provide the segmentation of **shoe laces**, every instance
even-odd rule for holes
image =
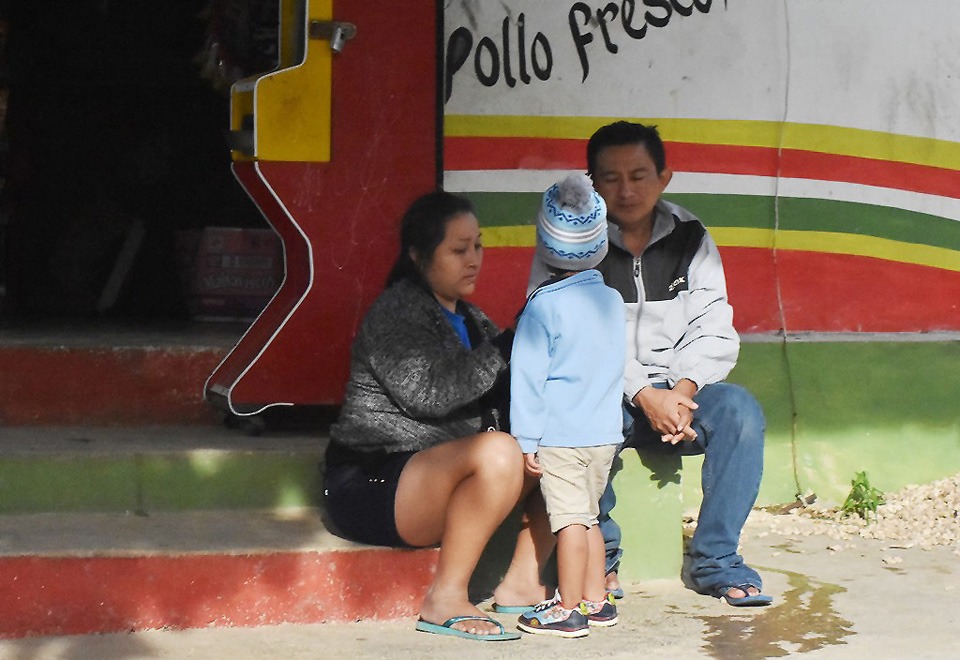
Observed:
[[[542,601],[535,606],[534,605],[533,611],[538,612],[546,611],[556,606],[560,606],[562,609],[562,603],[559,591],[557,590],[552,598]]]

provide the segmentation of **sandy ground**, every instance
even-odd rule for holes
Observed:
[[[342,624],[290,625],[244,629],[163,630],[123,634],[0,640],[0,658],[13,660],[58,659],[184,658],[231,659],[347,657],[362,658],[513,658],[521,654],[546,657],[575,653],[574,657],[649,658],[765,658],[803,656],[814,658],[960,658],[960,557],[954,546],[919,547],[887,540],[856,538],[838,540],[822,533],[794,534],[760,511],[746,525],[741,552],[764,575],[766,592],[776,597],[773,607],[758,609],[733,608],[717,600],[685,590],[678,579],[628,584],[626,598],[619,602],[621,623],[614,628],[595,630],[587,639],[565,640],[526,635],[519,641],[482,643],[416,632],[412,620]],[[507,627],[513,627],[516,615],[496,615]]]

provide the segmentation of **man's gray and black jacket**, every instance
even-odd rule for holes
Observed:
[[[636,258],[625,248],[621,232],[613,222],[609,224],[610,247],[607,255],[597,268],[603,275],[606,284],[621,293],[626,305],[626,355],[624,394],[628,402],[646,385],[666,382],[670,387],[683,378],[691,379],[699,388],[725,379],[738,359],[740,340],[733,326],[733,311],[728,301],[724,273],[717,246],[700,220],[686,209],[661,199],[656,206],[652,238],[641,256]],[[528,284],[529,291],[549,277],[549,271],[535,255]]]

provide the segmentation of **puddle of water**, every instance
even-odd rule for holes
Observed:
[[[705,624],[703,651],[713,658],[770,658],[814,651],[826,646],[846,644],[845,638],[853,635],[852,624],[838,615],[832,606],[835,594],[846,592],[845,588],[831,584],[817,582],[801,574],[764,567],[767,572],[777,572],[787,576],[788,588],[772,607],[744,611],[744,615],[722,616],[694,615]]]
[[[801,550],[795,549],[792,544],[788,543],[782,543],[784,544],[773,545],[772,548],[779,550],[783,552],[795,554],[803,554]]]

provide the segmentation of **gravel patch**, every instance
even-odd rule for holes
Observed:
[[[754,529],[785,536],[803,536],[824,535],[836,541],[829,549],[838,551],[854,547],[850,542],[860,538],[876,539],[890,542],[889,548],[908,548],[917,547],[923,549],[945,546],[952,549],[954,554],[960,555],[960,474],[923,485],[909,485],[898,491],[884,494],[884,503],[878,506],[876,513],[864,519],[855,514],[845,515],[839,507],[829,508],[799,502],[785,506],[756,509],[749,516]],[[891,557],[890,563],[896,563],[896,557]]]

